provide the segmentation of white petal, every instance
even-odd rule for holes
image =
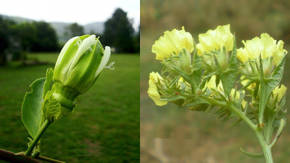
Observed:
[[[105,67],[109,60],[111,54],[110,47],[108,46],[106,46],[104,51],[104,55],[103,56],[100,64],[96,72],[95,76],[96,78]]]

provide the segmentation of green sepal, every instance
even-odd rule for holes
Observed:
[[[231,91],[235,84],[236,79],[238,76],[238,63],[239,63],[236,56],[237,52],[236,46],[236,42],[234,38],[233,49],[229,59],[229,65],[226,71],[222,73],[219,77],[222,82],[222,83],[226,96],[229,96]]]
[[[46,94],[47,94],[48,91],[52,89],[53,81],[53,70],[54,69],[51,68],[47,69],[46,76],[46,78],[43,89],[43,99],[44,99]]]
[[[60,118],[61,114],[61,105],[58,101],[53,98],[52,93],[53,93],[52,91],[48,91],[45,97],[44,103],[43,104],[43,108],[44,118],[48,120],[50,122],[52,122]]]
[[[22,122],[24,125],[30,136],[33,138],[35,137],[42,121],[42,107],[43,97],[42,99],[43,91],[43,87],[45,82],[45,78],[41,78],[36,80],[29,86],[29,91],[27,91],[24,97],[21,109],[21,116]]]

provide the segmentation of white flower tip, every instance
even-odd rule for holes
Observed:
[[[111,54],[110,47],[108,46],[106,46],[104,51],[104,55],[103,56],[100,64],[96,72],[95,77],[97,77],[100,73],[106,66],[109,60]]]

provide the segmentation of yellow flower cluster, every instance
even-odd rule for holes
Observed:
[[[152,52],[156,54],[156,60],[163,60],[173,55],[178,55],[180,51],[181,51],[184,49],[191,53],[194,49],[194,41],[192,35],[188,32],[185,31],[183,27],[181,30],[173,29],[172,31],[168,31],[164,32],[164,35],[159,38],[154,44],[152,47]]]
[[[150,73],[149,82],[149,87],[147,92],[150,98],[154,101],[156,105],[161,106],[166,105],[167,103],[167,101],[163,101],[159,98],[161,98],[158,90],[157,85],[158,82],[163,83],[163,78],[158,74],[160,73],[152,72]]]
[[[229,25],[219,26],[214,30],[209,30],[205,33],[201,34],[199,34],[198,39],[199,37],[199,42],[197,45],[198,54],[201,55],[204,53],[207,53],[213,51],[219,50],[225,47],[226,51],[230,51],[233,49],[234,37],[232,33],[230,31],[230,25],[228,24]]]
[[[245,63],[249,61],[250,60],[259,60],[260,54],[262,59],[267,59],[271,57],[272,57],[274,65],[278,65],[286,54],[288,52],[284,49],[283,48],[284,42],[280,40],[278,42],[272,38],[269,34],[265,33],[262,33],[260,37],[256,37],[251,40],[243,41],[244,47],[237,50],[237,57],[241,62]]]

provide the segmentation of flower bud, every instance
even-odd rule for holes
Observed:
[[[201,34],[199,34],[199,42],[196,47],[197,47],[197,54],[202,57],[205,63],[210,66],[212,70],[218,69],[216,68],[226,69],[228,65],[230,56],[229,57],[229,52],[233,50],[234,41],[234,37],[230,30],[230,25],[222,25],[224,26],[219,26],[215,29],[213,30],[209,30],[205,33]]]
[[[204,87],[203,90],[204,91],[208,90],[211,91],[210,95],[214,95],[216,93],[214,92],[219,92],[220,94],[224,94],[224,91],[221,80],[217,85],[216,76],[217,75],[213,75],[209,80],[209,81],[206,82]]]
[[[182,30],[178,30],[174,29],[171,31],[166,31],[163,36],[162,36],[156,41],[152,47],[152,52],[156,54],[156,59],[159,60],[163,60],[173,55],[178,55],[181,51],[181,50],[185,49],[189,52],[191,53],[193,51],[194,47],[194,41],[190,33],[186,32],[183,27]]]
[[[287,87],[286,86],[282,84],[280,87],[278,85],[272,92],[272,96],[270,98],[270,102],[273,102],[277,100],[278,103],[281,101],[287,90]]]
[[[83,35],[85,36],[75,37],[69,40],[65,45],[61,51],[56,63],[54,70],[53,78],[54,82],[53,89],[53,97],[61,103],[68,106],[72,106],[74,98],[80,94],[86,92],[95,82],[97,78],[107,64],[110,57],[110,48],[106,46],[105,51],[102,45],[99,40],[95,35]]]
[[[167,101],[162,101],[159,93],[157,85],[158,83],[162,84],[163,82],[163,78],[158,74],[160,73],[151,72],[150,75],[149,83],[149,87],[147,92],[149,96],[154,102],[156,105],[161,106],[166,105],[167,103]]]

